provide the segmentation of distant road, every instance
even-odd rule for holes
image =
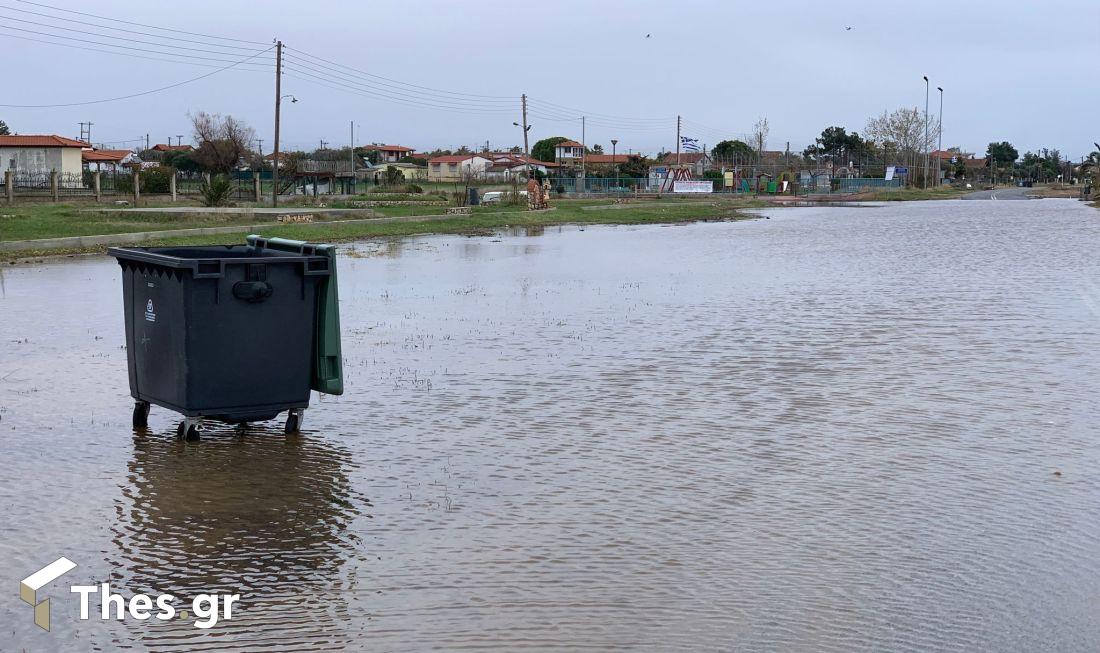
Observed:
[[[1028,195],[1029,188],[1019,187],[1007,187],[994,190],[989,190],[979,191],[962,196],[960,199],[969,200],[1025,200],[1034,198]]]

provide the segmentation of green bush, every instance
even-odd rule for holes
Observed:
[[[409,183],[404,185],[403,190],[405,193],[414,194],[419,194],[423,193],[423,188],[415,183]]]
[[[166,194],[170,192],[170,178],[177,172],[169,167],[157,166],[140,170],[141,193],[160,194]],[[115,190],[120,193],[133,193],[133,176],[126,171],[120,169],[115,178]]]
[[[232,189],[232,184],[229,178],[224,175],[217,175],[212,177],[209,181],[204,181],[200,193],[200,202],[203,206],[214,207],[227,206]]]

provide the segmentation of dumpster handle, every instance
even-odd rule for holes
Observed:
[[[237,298],[253,303],[262,301],[273,295],[273,289],[270,284],[262,281],[242,281],[234,284],[232,288],[233,295]]]

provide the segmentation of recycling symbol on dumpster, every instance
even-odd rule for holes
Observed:
[[[145,319],[150,322],[156,322],[156,315],[154,309],[153,303],[150,298],[147,303],[145,315]]]

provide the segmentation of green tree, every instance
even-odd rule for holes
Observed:
[[[1007,141],[990,143],[987,149],[986,156],[990,158],[999,165],[1010,164],[1014,163],[1019,157],[1018,151]]]
[[[595,154],[602,154],[604,153],[603,146],[600,144],[596,144],[591,148],[591,152]]]
[[[711,153],[714,158],[722,160],[732,160],[751,161],[755,156],[755,152],[751,146],[740,140],[723,140],[718,143],[711,149]]]
[[[9,128],[3,120],[0,120],[0,135],[10,135],[10,131]]]
[[[648,162],[639,155],[630,155],[624,163],[620,164],[619,168],[621,175],[628,177],[639,178],[643,178],[648,176],[648,170],[649,166]]]
[[[163,165],[170,167],[182,172],[193,173],[202,171],[202,167],[194,158],[191,152],[176,150],[164,152],[162,160]]]
[[[531,156],[535,159],[548,162],[556,162],[555,151],[555,145],[570,139],[563,136],[556,136],[540,140],[535,143],[531,150]]]

